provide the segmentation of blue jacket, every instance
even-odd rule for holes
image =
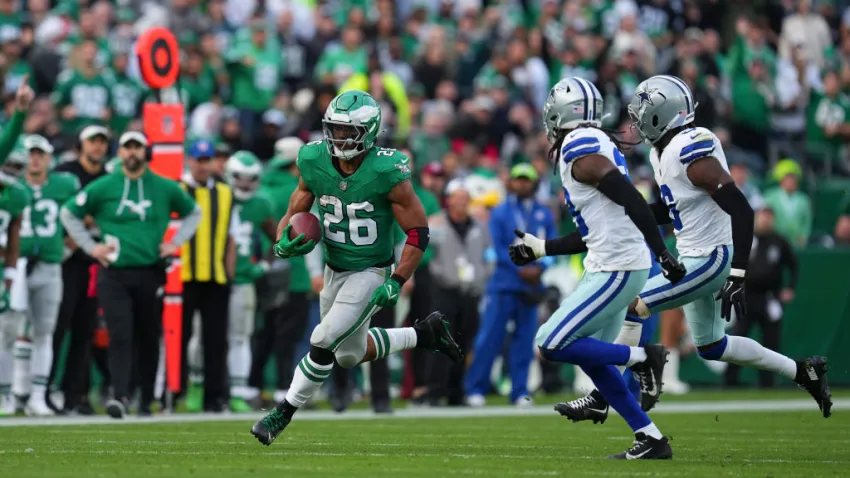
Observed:
[[[511,291],[520,292],[542,289],[542,285],[532,286],[520,279],[517,266],[510,260],[508,247],[519,241],[513,231],[517,229],[534,235],[541,239],[552,239],[558,237],[553,217],[549,209],[532,198],[520,202],[515,195],[510,195],[504,203],[491,210],[489,225],[493,249],[490,254],[496,263],[495,270],[488,283],[487,292]],[[547,267],[554,263],[554,258],[545,257],[537,261],[532,265]]]

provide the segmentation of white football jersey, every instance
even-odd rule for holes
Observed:
[[[590,155],[599,155],[608,159],[619,168],[622,173],[628,176],[625,158],[608,136],[600,130],[593,128],[577,128],[567,135],[562,144],[559,165],[560,176],[564,188],[566,204],[573,219],[588,248],[588,252],[584,261],[585,270],[592,272],[647,269],[651,267],[651,259],[648,248],[641,233],[626,214],[624,208],[615,203],[593,186],[582,183],[573,178],[572,173],[573,162],[582,157]]]
[[[656,181],[660,187],[662,198],[670,210],[674,228],[679,256],[684,257],[696,257],[709,255],[717,246],[732,244],[731,217],[717,205],[708,192],[692,184],[687,175],[687,167],[697,159],[710,156],[716,158],[724,169],[728,171],[727,161],[719,140],[712,132],[705,128],[699,127],[684,130],[674,137],[665,148],[659,159],[657,148],[651,148],[650,161],[653,167]]]

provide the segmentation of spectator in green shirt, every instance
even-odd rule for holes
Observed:
[[[111,116],[111,95],[109,87],[100,70],[95,64],[95,60],[97,53],[97,46],[93,41],[85,40],[76,47],[69,59],[69,68],[59,76],[56,89],[52,95],[54,104],[59,111],[63,133],[70,135],[74,135],[87,125],[100,123],[109,120]]]
[[[791,159],[783,159],[777,163],[772,173],[779,185],[765,192],[764,201],[775,211],[776,219],[775,228],[778,233],[784,237],[795,247],[804,247],[807,243],[812,230],[812,210],[810,198],[804,193],[798,190],[800,180],[802,176],[802,171],[798,163]]]
[[[358,28],[348,27],[342,31],[341,44],[337,46],[328,46],[320,56],[314,72],[317,80],[324,83],[340,84],[353,74],[367,72],[368,59],[367,50],[362,46],[363,34]]]
[[[28,63],[21,59],[22,52],[21,35],[21,30],[9,27],[0,29],[0,51],[5,58],[3,92],[7,94],[13,94],[19,87],[23,78],[31,73],[31,69]]]

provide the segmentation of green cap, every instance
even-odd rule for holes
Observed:
[[[802,177],[802,170],[799,164],[792,159],[787,159],[787,158],[779,161],[774,168],[773,172],[773,176],[776,181],[781,181],[785,177],[789,175],[796,176],[798,179]]]
[[[513,179],[523,178],[528,179],[535,182],[538,178],[537,170],[530,164],[526,163],[522,163],[514,166],[510,171],[510,177]]]

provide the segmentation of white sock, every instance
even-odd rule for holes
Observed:
[[[0,395],[11,393],[11,387],[13,368],[13,352],[4,349],[0,351]]]
[[[379,328],[369,328],[369,335],[372,339],[376,348],[376,360],[398,352],[411,349],[415,347],[417,343],[416,331],[411,327],[393,328],[389,329]]]
[[[295,370],[292,382],[286,396],[286,401],[296,407],[300,407],[304,405],[321,386],[325,379],[329,377],[334,364],[320,365],[316,363],[310,358],[308,353],[299,363]]]
[[[660,431],[654,423],[650,423],[650,424],[640,429],[635,431],[635,434],[639,433],[643,433],[647,436],[658,439],[664,438]]]
[[[679,382],[679,372],[680,354],[678,349],[674,348],[669,350],[669,353],[667,359],[667,363],[663,371],[662,382]]]
[[[251,354],[249,342],[247,337],[239,336],[234,336],[229,338],[228,345],[228,366],[231,396],[236,398],[249,399],[249,391],[247,385],[251,364]]]
[[[273,396],[274,402],[278,403],[282,401],[286,398],[288,391],[287,389],[279,389],[274,392]]]
[[[26,396],[31,394],[31,378],[30,373],[31,369],[32,343],[28,340],[19,339],[15,341],[14,352],[14,358],[12,386],[12,393],[17,396]]]
[[[772,371],[792,380],[796,377],[797,366],[795,361],[783,355],[766,348],[757,342],[747,337],[737,336],[727,336],[727,347],[719,360],[745,366],[752,366],[760,369]]]
[[[627,345],[631,347],[635,347],[639,344],[643,326],[642,322],[625,321],[618,335],[613,343]]]
[[[46,386],[49,378],[53,356],[52,333],[47,334],[40,334],[34,336],[32,344],[31,367],[32,383]]]
[[[630,355],[626,367],[630,367],[638,363],[644,362],[647,358],[647,356],[644,347],[630,347]]]

